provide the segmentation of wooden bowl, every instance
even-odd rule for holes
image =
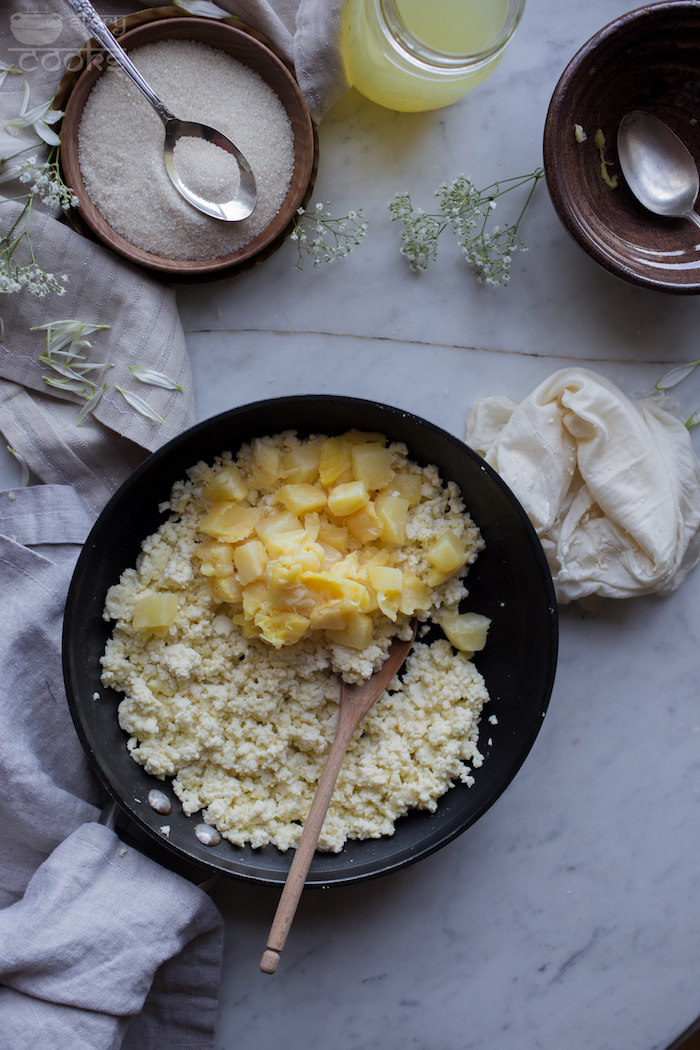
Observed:
[[[619,165],[616,144],[618,123],[631,110],[646,110],[666,122],[684,142],[696,158],[700,158],[700,9],[694,0],[677,0],[650,4],[621,16],[592,37],[568,64],[551,98],[544,133],[544,157],[546,180],[555,209],[570,234],[593,259],[610,272],[631,283],[659,291],[692,295],[700,292],[700,235],[689,221],[656,216],[641,206],[626,184]],[[618,179],[617,188],[611,189],[601,177],[601,157],[594,141],[598,128],[604,133],[607,172]],[[574,125],[580,124],[588,136],[584,142],[576,141]]]
[[[254,265],[277,249],[291,233],[296,210],[308,203],[317,169],[317,141],[315,129],[294,76],[285,64],[257,35],[238,24],[182,15],[160,9],[120,34],[118,38],[125,50],[166,39],[194,40],[222,50],[258,74],[275,91],[290,119],[294,140],[294,168],[288,193],[279,211],[266,228],[245,246],[227,255],[205,260],[166,259],[134,246],[111,227],[91,200],[82,177],[78,153],[78,132],[84,106],[91,91],[105,68],[104,53],[94,42],[87,46],[87,54],[94,56],[77,76],[68,74],[57,95],[66,96],[61,132],[61,161],[65,179],[78,198],[78,214],[96,237],[123,257],[157,274],[173,279],[187,279],[223,277]]]

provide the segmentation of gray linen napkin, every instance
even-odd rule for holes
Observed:
[[[122,1046],[127,1050],[169,1050],[187,1047],[203,1050],[213,1045],[222,943],[222,920],[207,894],[120,841],[113,831],[94,823],[106,798],[89,767],[71,721],[63,687],[60,646],[64,601],[74,562],[93,519],[77,492],[69,486],[43,485],[0,493],[0,665],[3,683],[0,698],[0,1050],[105,1050]]]

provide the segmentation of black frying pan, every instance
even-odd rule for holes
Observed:
[[[463,606],[492,618],[487,647],[475,660],[492,697],[484,712],[479,747],[486,759],[471,788],[458,784],[442,797],[434,814],[416,811],[397,821],[395,835],[376,840],[349,841],[340,854],[316,853],[307,882],[322,886],[365,880],[399,869],[442,847],[476,821],[506,788],[525,759],[543,722],[554,679],[558,631],[553,585],[542,548],[525,513],[509,489],[476,453],[450,434],[412,414],[369,401],[326,395],[308,395],[263,401],[233,409],[197,425],[164,445],[134,472],[107,504],[90,534],[77,563],[66,604],[63,647],[64,673],[70,707],[81,741],[101,782],[141,830],[146,831],[181,859],[220,873],[260,883],[284,883],[293,852],[282,853],[275,847],[237,847],[225,840],[213,848],[200,843],[193,831],[202,818],[185,816],[169,784],[149,776],[129,755],[115,712],[122,695],[101,686],[99,661],[113,626],[101,619],[106,592],[126,568],[134,565],[143,540],[166,519],[157,506],[168,498],[172,484],[200,459],[210,462],[225,449],[235,453],[244,441],[294,428],[302,437],[313,433],[338,434],[352,428],[382,432],[391,440],[405,441],[411,459],[423,465],[436,464],[444,480],[456,481],[487,545],[466,577],[470,594]],[[152,787],[160,788],[173,800],[172,814],[162,817],[146,803]],[[166,823],[171,827],[168,839],[158,830]],[[498,717],[496,726],[486,720],[491,713]]]

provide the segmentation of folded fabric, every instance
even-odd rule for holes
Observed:
[[[112,831],[96,823],[83,824],[57,847],[32,877],[21,900],[0,911],[0,983],[23,996],[0,999],[1,1043],[13,1049],[56,1050],[56,1032],[45,1008],[36,1016],[31,1005],[36,1001],[69,1009],[74,1031],[62,1033],[61,1050],[97,1050],[114,1045],[143,1050],[159,1047],[177,1050],[208,1045],[215,1024],[221,947],[221,922],[219,913],[205,892],[122,843]],[[136,1031],[130,1032],[126,1022],[141,1013],[155,978],[166,994],[156,1017],[139,1016]],[[193,987],[201,992],[194,998]]]
[[[654,397],[633,401],[602,376],[583,368],[573,367],[556,372],[518,405],[504,397],[484,398],[472,404],[467,421],[467,441],[498,472],[520,501],[539,535],[552,572],[558,602],[565,603],[592,595],[621,598],[654,592],[669,593],[677,588],[700,557],[700,468],[686,427]]]
[[[0,664],[3,681],[0,697],[0,1021],[0,1050],[177,1050],[207,1050],[213,1046],[224,925],[213,903],[199,888],[121,843],[113,831],[94,823],[106,796],[91,770],[73,726],[64,691],[61,662],[61,632],[66,593],[76,558],[92,524],[91,512],[72,486],[44,485],[0,493]]]

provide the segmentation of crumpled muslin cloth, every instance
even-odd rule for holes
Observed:
[[[558,602],[563,603],[592,596],[621,598],[656,592],[664,595],[676,589],[700,558],[700,468],[686,427],[655,398],[631,400],[606,378],[582,367],[569,367],[553,374],[518,405],[503,396],[480,399],[470,406],[466,442],[483,456],[516,494],[540,537],[552,573]]]

